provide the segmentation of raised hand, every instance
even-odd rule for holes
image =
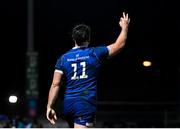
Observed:
[[[126,15],[125,12],[123,12],[123,17],[120,18],[119,24],[122,29],[128,29],[128,27],[130,22],[130,18],[128,16],[128,12]]]

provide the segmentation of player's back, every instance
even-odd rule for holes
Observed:
[[[64,74],[66,78],[67,82],[65,93],[65,98],[69,98],[78,97],[84,98],[90,100],[95,100],[96,98],[96,92],[97,78],[99,70],[103,60],[107,57],[108,53],[107,47],[102,47],[90,48],[83,47],[79,48],[74,48],[69,51],[59,58],[59,59],[56,65],[56,69],[61,70]]]

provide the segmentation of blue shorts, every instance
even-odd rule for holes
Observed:
[[[83,98],[72,98],[74,99],[70,98],[69,100],[69,98],[64,100],[64,112],[65,116],[66,116],[71,119],[74,123],[85,126],[94,126],[95,123],[96,105],[90,102]]]

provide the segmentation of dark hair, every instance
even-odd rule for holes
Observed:
[[[77,45],[79,46],[83,45],[84,42],[89,42],[90,36],[90,27],[84,24],[81,24],[77,25],[73,28],[72,33],[72,38],[75,40]]]

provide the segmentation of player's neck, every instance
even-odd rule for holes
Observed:
[[[74,47],[77,48],[81,47],[80,46],[79,47],[76,43]]]
[[[88,43],[85,43],[80,46],[75,43],[75,46],[72,48],[79,48],[84,47],[88,47]]]

